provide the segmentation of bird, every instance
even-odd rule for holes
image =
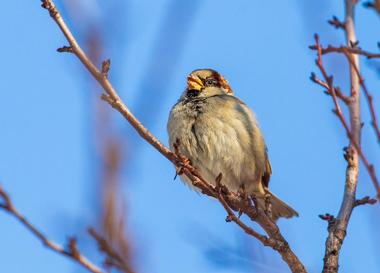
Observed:
[[[181,155],[188,159],[190,163],[209,184],[216,186],[216,178],[221,172],[223,179],[222,184],[227,187],[229,191],[237,193],[242,189],[248,196],[252,197],[256,205],[267,212],[269,199],[271,211],[270,216],[276,222],[280,217],[289,218],[299,215],[296,211],[269,190],[269,182],[272,171],[264,138],[254,114],[250,108],[241,100],[235,96],[233,91],[226,79],[219,73],[212,69],[198,69],[191,72],[187,78],[187,87],[170,111],[167,127],[169,138],[169,145],[172,151],[176,151]],[[183,174],[179,177],[192,188],[192,182]]]

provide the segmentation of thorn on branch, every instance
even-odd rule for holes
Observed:
[[[108,103],[114,108],[118,110],[120,106],[120,102],[119,99],[115,98],[108,94],[103,93],[100,98]]]
[[[110,69],[111,60],[109,59],[108,59],[102,62],[102,68],[101,72],[103,76],[107,78],[108,77],[108,73]]]
[[[332,215],[328,213],[327,213],[323,215],[321,214],[320,216],[319,214],[319,218],[323,220],[328,222],[329,224],[329,225],[335,222],[336,218]]]
[[[358,206],[367,204],[374,205],[377,201],[376,199],[372,198],[368,197],[370,196],[365,196],[365,197],[361,199],[357,199],[355,202],[355,207]]]
[[[68,243],[68,253],[75,259],[79,259],[80,255],[80,253],[77,247],[77,239],[74,237],[70,237]]]
[[[57,16],[58,12],[58,11],[54,5],[50,0],[42,0],[41,7],[48,10],[51,17],[55,18]]]
[[[70,46],[65,46],[61,47],[57,49],[57,52],[64,53],[73,53],[73,48]]]
[[[355,163],[353,162],[354,160],[354,156],[353,158],[354,152],[352,147],[345,147],[343,148],[344,154],[344,158],[347,162],[349,166],[351,166]]]
[[[335,16],[333,16],[332,19],[328,20],[328,23],[333,26],[337,29],[340,29],[338,28],[345,30],[346,26],[345,28],[345,23],[341,21]]]
[[[359,45],[359,41],[358,40],[356,41],[350,41],[349,43],[351,48],[359,48],[358,45]],[[330,45],[329,47],[331,47]]]
[[[228,215],[225,220],[227,222],[232,222],[233,220],[231,215]]]

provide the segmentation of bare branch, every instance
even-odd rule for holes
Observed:
[[[369,203],[372,204],[375,200],[366,197],[360,200],[356,200],[356,190],[358,181],[359,165],[359,157],[361,158],[369,173],[377,193],[377,198],[380,198],[380,187],[372,165],[368,161],[363,152],[360,145],[362,123],[360,114],[360,88],[364,82],[360,77],[359,60],[358,55],[362,55],[368,58],[380,57],[380,54],[373,54],[358,48],[354,25],[354,15],[356,0],[345,0],[345,30],[347,46],[336,47],[330,46],[323,48],[320,44],[318,35],[315,35],[315,44],[309,48],[317,51],[317,57],[316,64],[322,74],[325,81],[314,81],[328,90],[328,94],[332,97],[335,107],[333,111],[339,119],[343,126],[349,139],[350,143],[349,147],[345,148],[345,158],[347,162],[345,187],[344,194],[340,209],[337,218],[329,214],[319,216],[324,220],[328,221],[328,236],[325,244],[326,246],[324,260],[323,273],[334,273],[338,272],[340,251],[345,238],[348,224],[353,210],[356,206]],[[350,79],[351,91],[347,105],[349,114],[349,126],[341,110],[335,88],[333,84],[333,77],[328,75],[322,63],[322,55],[332,52],[342,53],[348,58],[350,69]]]
[[[104,273],[100,268],[95,265],[87,258],[81,254],[77,247],[76,238],[69,238],[67,249],[53,241],[49,239],[40,231],[23,216],[16,208],[13,204],[8,194],[0,187],[0,208],[6,211],[20,222],[35,236],[42,242],[44,246],[48,248],[57,253],[70,258],[91,272],[96,273]]]
[[[212,186],[204,180],[194,168],[182,157],[171,151],[166,147],[145,128],[133,115],[122,101],[108,79],[90,60],[80,47],[69,29],[63,20],[60,14],[51,0],[44,0],[42,6],[48,10],[50,15],[57,24],[65,36],[71,47],[73,52],[103,88],[105,93],[100,97],[104,100],[119,112],[134,128],[143,139],[144,139],[182,171],[202,193],[214,197],[220,201],[225,208],[230,215],[228,208],[237,211],[243,211],[250,219],[259,223],[266,232],[271,240],[276,241],[276,245],[280,244],[284,246],[277,249],[273,247],[282,257],[292,271],[300,273],[306,272],[305,268],[290,248],[288,244],[281,234],[276,224],[261,210],[259,210],[251,204],[248,206],[245,201],[236,194],[228,191],[220,193],[217,188]]]
[[[115,267],[121,270],[126,273],[132,273],[134,272],[122,255],[117,252],[108,242],[105,238],[104,238],[92,228],[89,228],[88,231],[89,233],[97,242],[99,249],[107,255],[105,263],[106,265]]]
[[[347,122],[345,119],[339,103],[338,99],[342,94],[338,95],[337,91],[338,89],[340,94],[340,89],[333,86],[333,77],[328,75],[323,65],[322,60],[322,47],[320,46],[319,39],[318,35],[315,35],[316,43],[313,47],[317,48],[318,57],[316,63],[326,81],[319,80],[313,73],[311,79],[318,84],[326,88],[327,86],[327,94],[332,96],[335,107],[332,113],[336,114],[345,129],[347,135],[352,145],[356,150],[363,163],[367,170],[370,176],[374,186],[377,193],[377,197],[380,201],[380,185],[373,165],[369,161],[362,150],[358,142],[351,131]],[[347,100],[349,109],[353,108],[352,107],[352,103],[358,91],[354,91],[350,97],[345,96],[341,99],[344,101]],[[358,68],[353,64],[351,59],[352,57],[348,52],[344,52],[353,68],[354,74],[360,76]],[[373,110],[373,122],[376,132],[378,129],[377,120]],[[359,85],[364,85],[364,81],[358,76]],[[370,105],[373,109],[372,97],[370,95]],[[358,126],[360,131],[362,124],[361,126],[361,122]],[[368,91],[365,86],[365,93],[369,92]]]
[[[333,16],[333,18],[329,20],[328,21],[329,24],[333,26],[337,29],[341,29],[345,30],[345,23],[340,21],[336,16]]]
[[[373,53],[360,49],[362,48],[356,47],[351,47],[345,46],[335,47],[331,45],[329,45],[325,48],[321,48],[321,52],[323,55],[331,53],[343,53],[348,52],[352,54],[361,55],[366,57],[369,59],[376,58],[380,58],[380,53]],[[308,47],[313,50],[317,50],[317,49],[314,44],[313,46]],[[356,42],[351,45],[357,45],[358,42]]]
[[[380,144],[380,129],[378,123],[374,105],[373,98],[372,94],[369,91],[365,83],[364,79],[361,75],[359,70],[354,61],[352,56],[346,51],[344,53],[349,62],[353,68],[359,79],[359,82],[361,86],[367,101],[372,121],[371,123],[374,129],[378,141]]]
[[[59,48],[58,47],[57,52],[64,53],[71,53],[73,52],[71,47],[69,46],[64,46]]]
[[[332,96],[331,88],[329,87],[328,83],[317,77],[315,73],[311,73],[310,79],[315,83],[325,88],[326,89],[325,92],[326,94]],[[337,97],[342,100],[345,104],[349,104],[350,102],[350,97],[345,95],[340,89],[339,87],[333,87],[334,90]]]
[[[356,206],[364,205],[368,204],[373,205],[377,202],[377,200],[369,197],[370,196],[367,196],[361,199],[356,200],[355,205]]]

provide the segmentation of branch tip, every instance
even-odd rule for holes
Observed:
[[[377,202],[377,200],[373,198],[368,197],[370,196],[365,196],[365,197],[361,199],[357,199],[355,202],[355,207],[357,206],[364,205],[368,204],[373,205]]]
[[[360,48],[358,47],[359,43],[359,40],[355,41],[350,41],[349,43],[351,48]]]
[[[55,6],[52,2],[51,0],[42,0],[41,7],[49,11],[50,16],[53,18],[54,18],[58,15],[58,11]]]
[[[341,29],[345,30],[345,23],[341,21],[335,16],[333,16],[332,19],[328,20],[328,23],[333,26],[337,29]]]
[[[74,237],[70,237],[68,243],[68,252],[73,258],[78,259],[80,258],[80,253],[77,246],[77,239]]]
[[[57,52],[62,53],[73,53],[73,48],[70,46],[64,46],[59,48],[58,47]]]
[[[102,62],[102,74],[104,77],[108,77],[108,73],[110,69],[111,60],[109,59],[108,59]]]
[[[324,214],[318,215],[319,218],[330,223],[331,222],[335,221],[336,218],[332,215],[328,213]]]

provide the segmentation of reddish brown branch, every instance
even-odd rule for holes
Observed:
[[[377,202],[377,200],[369,197],[370,196],[367,196],[361,199],[356,200],[355,205],[356,206],[364,205],[368,204],[373,205]]]
[[[106,239],[96,232],[96,230],[92,228],[89,228],[88,231],[89,233],[96,241],[100,250],[101,251],[106,254],[106,258],[105,263],[108,266],[117,268],[126,273],[131,273],[135,272],[133,270],[128,263],[118,251],[113,248]]]
[[[0,186],[0,208],[6,211],[20,222],[35,236],[42,242],[44,246],[48,248],[57,253],[70,258],[91,272],[96,273],[103,273],[103,271],[84,256],[80,252],[77,246],[76,238],[69,238],[67,246],[67,249],[60,245],[49,239],[38,229],[31,223],[17,210],[9,196]]]
[[[348,52],[352,54],[355,54],[364,56],[368,58],[369,59],[376,58],[380,58],[380,53],[373,53],[360,49],[362,48],[355,47],[351,47],[345,46],[335,47],[331,45],[326,46],[328,47],[322,48],[321,47],[321,52],[323,55],[331,53],[343,53]],[[313,46],[308,47],[313,50],[317,50],[317,49],[314,44]]]
[[[342,52],[344,53],[351,66],[352,66],[359,79],[359,82],[361,86],[367,101],[371,116],[372,122],[371,122],[375,132],[378,141],[380,144],[380,129],[378,123],[374,105],[373,98],[372,94],[369,91],[365,83],[364,79],[361,75],[361,74],[352,57],[347,51]]]
[[[219,200],[223,206],[227,205],[231,210],[242,211],[251,219],[259,223],[266,232],[271,240],[284,247],[272,247],[281,255],[283,259],[288,265],[292,272],[302,273],[306,271],[303,265],[292,251],[286,241],[281,234],[277,226],[262,210],[258,210],[252,204],[248,205],[241,197],[236,194],[228,191],[220,194],[216,188],[207,183],[191,165],[182,157],[172,152],[166,147],[145,128],[133,115],[122,101],[108,79],[91,61],[79,46],[76,40],[62,18],[60,14],[51,0],[44,0],[42,6],[48,10],[50,15],[57,24],[65,36],[71,47],[73,52],[103,88],[105,93],[101,95],[103,99],[114,108],[132,125],[139,135],[149,143],[164,156],[169,160],[191,180],[194,186],[198,188],[204,194],[214,197]]]
[[[315,35],[315,44],[309,48],[317,51],[317,57],[316,64],[323,76],[325,82],[322,81],[323,86],[328,89],[328,94],[330,94],[334,103],[334,112],[344,127],[350,142],[350,146],[345,149],[345,158],[347,162],[345,186],[344,195],[338,215],[336,218],[328,214],[319,217],[328,221],[328,235],[325,245],[325,251],[323,269],[323,273],[334,273],[338,272],[340,251],[345,238],[347,228],[353,209],[357,206],[362,204],[373,203],[372,199],[368,198],[364,198],[360,200],[356,200],[356,190],[358,181],[359,165],[359,157],[361,158],[370,175],[377,192],[377,197],[380,198],[380,189],[374,169],[369,163],[360,146],[362,122],[361,124],[360,97],[359,93],[361,84],[358,55],[363,55],[371,58],[380,56],[362,50],[357,47],[357,42],[354,25],[354,13],[356,2],[355,0],[345,0],[345,33],[348,46],[339,48],[331,46],[323,49],[320,44],[318,35]],[[322,63],[322,55],[330,52],[337,52],[345,54],[349,61],[351,93],[349,97],[349,103],[346,103],[349,115],[349,125],[344,116],[341,110],[335,88],[333,84],[333,77],[328,75]]]
[[[323,76],[325,81],[320,80],[315,76],[312,75],[312,80],[322,86],[326,88],[327,86],[327,93],[332,96],[335,107],[333,111],[341,122],[343,126],[350,141],[357,151],[360,157],[370,176],[376,191],[378,199],[380,200],[380,185],[373,165],[369,161],[362,150],[358,142],[355,138],[351,131],[347,122],[344,117],[340,106],[338,100],[337,88],[333,86],[333,77],[328,75],[323,65],[322,60],[322,48],[320,44],[318,35],[315,36],[316,43],[313,47],[317,49],[317,53],[318,57],[316,63]],[[359,82],[363,88],[364,92],[369,94],[369,104],[371,108],[374,108],[372,101],[372,97],[369,93],[366,87],[358,69],[354,64],[351,56],[347,51],[343,51],[350,63],[353,67],[355,72],[359,78]],[[379,130],[378,128],[376,116],[373,109],[373,123],[376,131]],[[352,97],[345,97],[348,101],[348,105],[350,108],[350,102]],[[341,99],[344,101],[346,99]]]
[[[342,29],[345,30],[345,23],[341,21],[335,16],[333,16],[333,18],[329,20],[328,19],[328,23],[338,29]]]
[[[315,73],[311,73],[310,79],[315,83],[325,88],[326,89],[325,92],[326,94],[332,96],[331,88],[329,87],[328,83],[318,78]],[[335,91],[336,96],[340,99],[346,104],[349,104],[350,102],[350,97],[345,95],[340,89],[339,87],[333,87],[333,88]]]

